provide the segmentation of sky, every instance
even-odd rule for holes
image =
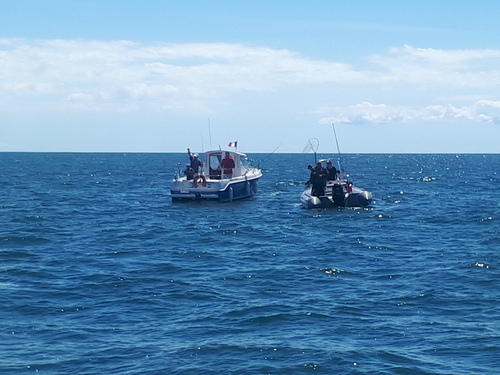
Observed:
[[[341,153],[500,153],[500,0],[423,0],[415,1],[387,0],[185,0],[2,0],[0,31],[0,151],[41,152],[184,152],[188,147],[197,152],[226,147],[229,142],[237,141],[239,151],[254,153],[302,153],[310,138],[319,139],[319,152],[337,152],[334,128]]]

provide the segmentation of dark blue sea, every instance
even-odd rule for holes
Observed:
[[[264,171],[256,198],[229,203],[207,202],[172,203],[168,191],[178,163],[185,165],[187,154],[0,153],[0,374],[474,374],[499,374],[500,362],[500,155],[474,155],[366,154],[344,155],[342,160],[355,185],[371,191],[375,199],[370,209],[304,210],[300,205],[300,195],[309,176],[307,165],[315,161],[311,154],[249,154]]]

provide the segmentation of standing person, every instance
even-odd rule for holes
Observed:
[[[307,186],[308,186],[313,183],[314,177],[314,168],[313,166],[309,164],[308,167],[308,168],[310,172],[310,176],[309,180],[304,184]]]
[[[193,170],[195,174],[201,173],[201,169],[203,168],[203,162],[198,158],[198,154],[194,153],[195,154],[191,154],[191,152],[189,148],[186,150],[188,151],[188,155],[190,159],[191,163],[191,167]]]
[[[333,165],[331,161],[329,160],[326,165],[327,179],[328,181],[337,179],[337,170]]]
[[[325,193],[325,189],[327,174],[326,169],[322,165],[322,163],[318,161],[315,168],[312,171],[311,181],[312,183],[312,196],[323,196]]]
[[[225,157],[221,162],[221,166],[223,170],[223,178],[232,178],[233,172],[234,167],[235,169],[235,162],[233,158],[231,157],[229,152],[225,152]]]

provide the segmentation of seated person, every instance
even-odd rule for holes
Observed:
[[[192,180],[194,177],[194,171],[190,164],[187,164],[184,173],[186,176],[187,180]]]

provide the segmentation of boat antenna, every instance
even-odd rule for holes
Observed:
[[[337,149],[339,155],[339,159],[341,154],[336,131],[335,125],[332,121],[332,126],[335,138]]]
[[[210,118],[208,118],[208,123],[209,139],[210,149],[212,149],[212,144],[211,129]]]
[[[336,129],[334,124],[332,121],[332,127],[336,143],[338,154],[338,166],[340,171],[341,169],[344,173],[344,169],[342,163],[341,159],[342,161],[341,153],[338,141],[338,138],[336,133]]]

